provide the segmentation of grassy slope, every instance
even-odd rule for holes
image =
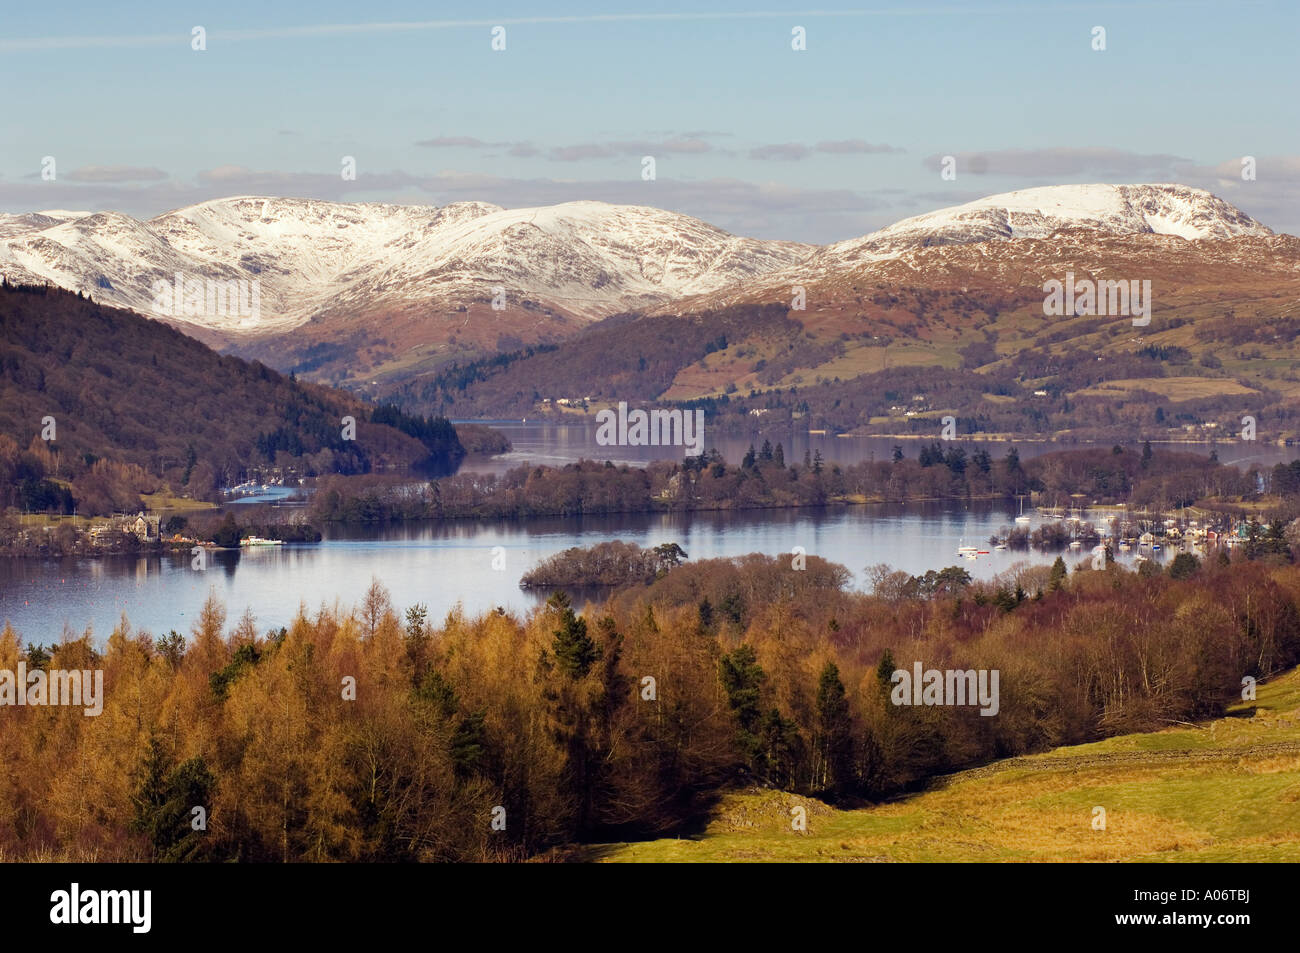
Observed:
[[[731,794],[721,800],[700,839],[671,839],[593,848],[591,859],[650,862],[789,861],[1201,861],[1300,862],[1300,669],[1260,687],[1258,702],[1238,704],[1230,717],[1197,727],[1178,727],[1155,733],[1128,735],[1029,757],[1011,759],[949,777],[942,785],[900,802],[843,812],[809,799],[772,791]],[[807,808],[808,833],[791,832],[789,808],[797,803]],[[1093,806],[1107,809],[1107,830],[1092,830]]]

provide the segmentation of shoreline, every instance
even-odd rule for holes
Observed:
[[[790,511],[794,510],[845,509],[850,507],[917,504],[972,503],[1015,505],[1015,497],[1002,494],[982,494],[970,496],[919,497],[900,500],[877,498],[838,498],[819,503],[784,503],[737,505],[710,505],[688,508],[667,506],[644,509],[605,510],[597,512],[535,514],[456,514],[363,521],[322,521],[321,527],[351,528],[452,523],[476,521],[500,524],[518,524],[533,520],[573,519],[586,517],[651,516],[729,513],[753,513],[770,510]],[[1075,508],[1034,505],[1034,514],[1042,525],[1057,522],[1070,512],[1125,516],[1129,519],[1158,521],[1179,517],[1203,520],[1217,517],[1231,521],[1241,518],[1224,511],[1193,507],[1178,511],[1137,510],[1130,504],[1102,503]],[[174,543],[147,543],[130,550],[19,553],[0,549],[0,558],[54,560],[70,558],[93,559],[123,556],[189,556],[196,546],[208,552],[244,552],[249,546],[221,547],[201,542]],[[327,538],[313,541],[280,541],[283,547],[311,546],[332,541]],[[1040,550],[1046,554],[1054,549],[1031,545],[1014,549]],[[1005,529],[1017,529],[1013,523]]]

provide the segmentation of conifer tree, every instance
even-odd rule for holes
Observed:
[[[561,591],[556,591],[548,601],[548,607],[559,613],[559,627],[553,633],[553,652],[562,671],[571,679],[577,680],[585,676],[599,656],[599,651],[587,632],[587,622],[574,613],[567,595]]]
[[[888,696],[892,688],[892,678],[896,665],[891,650],[886,647],[876,670],[876,675],[883,695]]]
[[[1049,578],[1049,591],[1056,591],[1060,589],[1067,575],[1067,567],[1062,557],[1058,556],[1052,565]]]
[[[816,787],[839,794],[851,783],[853,758],[852,723],[849,705],[838,668],[834,662],[828,661],[821,672],[816,699],[819,741],[820,777],[815,778]]]

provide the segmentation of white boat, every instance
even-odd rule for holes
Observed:
[[[1016,516],[1015,521],[1017,524],[1024,525],[1029,525],[1031,521],[1030,517],[1023,514],[1023,497],[1020,497],[1019,501],[1020,509],[1019,515]]]
[[[251,536],[240,540],[240,546],[274,546],[283,545],[283,540],[269,539],[256,536]]]

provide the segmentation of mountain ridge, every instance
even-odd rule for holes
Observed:
[[[687,399],[797,385],[803,380],[855,377],[887,363],[879,344],[893,339],[887,362],[934,359],[949,366],[959,360],[951,350],[981,339],[979,314],[1032,307],[1038,286],[1071,270],[1082,277],[1156,280],[1157,308],[1186,308],[1191,300],[1248,302],[1240,314],[1284,318],[1299,264],[1294,236],[1279,235],[1217,196],[1185,185],[1087,185],[1041,187],[994,195],[906,218],[866,235],[823,246],[740,239],[697,219],[647,207],[584,202],[512,210],[483,202],[459,202],[440,207],[238,196],[199,203],[140,222],[117,213],[56,210],[0,217],[0,273],[37,271],[97,298],[148,313],[152,303],[138,300],[154,281],[169,282],[176,273],[218,281],[258,279],[262,316],[252,327],[241,327],[242,316],[210,323],[183,315],[152,315],[211,346],[376,399],[429,392],[422,382],[485,357],[562,344],[579,336],[617,315],[688,318],[753,307],[783,306],[808,342],[793,342],[783,333],[760,342],[740,324],[723,321],[730,347],[710,358],[702,349],[720,335],[691,332],[675,343],[639,331],[636,340],[659,352],[650,371],[636,371],[623,382],[655,380],[654,393],[627,393],[636,399]],[[925,299],[938,301],[965,329],[933,322]],[[545,368],[546,393],[559,388],[552,356],[518,365]],[[518,378],[516,405],[544,383]],[[669,353],[674,361],[671,386],[660,391]],[[579,364],[603,380],[607,371],[583,357]],[[618,334],[608,337],[609,354],[625,350]],[[1004,342],[1021,332],[998,328]],[[413,405],[432,410],[441,398]]]
[[[1271,235],[1273,231],[1208,191],[1177,185],[1049,185],[1000,194],[906,218],[869,234],[822,246],[738,237],[696,218],[655,208],[585,201],[512,209],[472,200],[438,207],[242,195],[210,200],[140,220],[115,212],[50,211],[0,215],[0,270],[14,283],[48,282],[179,324],[235,335],[281,333],[325,317],[344,318],[419,307],[464,310],[504,293],[506,304],[530,301],[579,325],[623,311],[670,307],[679,300],[734,300],[743,287],[760,289],[838,269],[896,258],[915,248],[1022,238],[1046,238],[1064,229],[1082,228],[1104,234],[1162,234],[1192,240]],[[158,314],[154,283],[172,281],[176,275],[220,282],[257,280],[261,293],[258,315]]]
[[[653,208],[585,201],[511,210],[481,202],[460,202],[440,207],[369,203],[340,203],[266,196],[237,196],[198,203],[142,221],[114,212],[8,215],[0,219],[0,270],[15,283],[50,282],[153,317],[167,317],[205,329],[248,334],[289,330],[324,314],[356,314],[384,306],[399,308],[436,302],[454,308],[503,288],[507,299],[540,301],[581,321],[716,288],[805,257],[815,246],[734,236],[696,218]],[[258,317],[157,313],[154,282],[171,282],[175,274],[212,281],[257,280],[262,290]]]

